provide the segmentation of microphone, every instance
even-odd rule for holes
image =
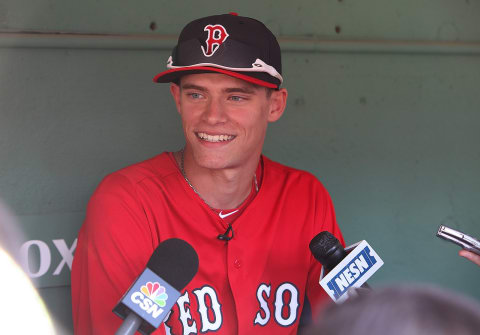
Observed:
[[[135,281],[112,311],[124,321],[115,334],[120,335],[133,335],[137,330],[143,334],[151,334],[164,320],[173,306],[180,296],[180,292],[193,278],[198,270],[199,261],[197,253],[191,245],[182,239],[172,238],[161,242],[148,261],[146,268]]]
[[[231,224],[228,224],[228,228],[227,229],[223,234],[219,234],[217,237],[217,239],[228,242],[230,240],[234,237],[234,233],[233,228]]]
[[[311,241],[309,245],[310,250],[315,258],[323,265],[324,270],[329,272],[320,280],[320,284],[329,295],[335,302],[340,302],[345,300],[348,296],[347,291],[354,294],[360,293],[351,290],[353,288],[371,289],[366,282],[384,263],[376,253],[366,241],[361,241],[344,249],[340,242],[329,231],[323,231],[315,236]]]
[[[346,257],[347,253],[337,238],[327,231],[323,231],[315,236],[311,241],[309,245],[310,250],[313,255],[323,266],[326,271],[330,271]]]

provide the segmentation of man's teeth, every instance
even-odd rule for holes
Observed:
[[[230,135],[211,135],[204,133],[197,133],[197,135],[200,139],[205,140],[209,142],[218,142],[227,141],[232,139],[236,136]]]

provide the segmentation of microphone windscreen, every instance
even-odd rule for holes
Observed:
[[[336,266],[347,254],[343,247],[337,238],[327,231],[323,231],[315,236],[310,242],[309,247],[314,257],[324,266],[326,270],[330,270]]]
[[[183,240],[175,238],[171,238],[162,242],[155,250],[147,263],[147,267],[157,275],[167,282],[178,291],[181,291],[192,279],[198,271],[199,261],[197,253],[190,244]]]

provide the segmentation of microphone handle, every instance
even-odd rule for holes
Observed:
[[[355,287],[349,288],[347,293],[349,298],[359,297],[368,295],[371,291],[371,288],[365,282],[365,284],[359,287]],[[364,287],[367,286],[369,287]]]
[[[116,332],[115,335],[134,335],[135,333],[141,325],[142,324],[142,320],[139,316],[132,312],[130,312]]]

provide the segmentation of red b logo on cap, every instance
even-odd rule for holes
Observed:
[[[205,50],[204,46],[201,46],[203,52],[206,57],[212,56],[217,50],[222,43],[226,40],[229,35],[226,30],[222,25],[207,25],[203,30],[208,32],[208,36],[206,41],[207,49]]]

